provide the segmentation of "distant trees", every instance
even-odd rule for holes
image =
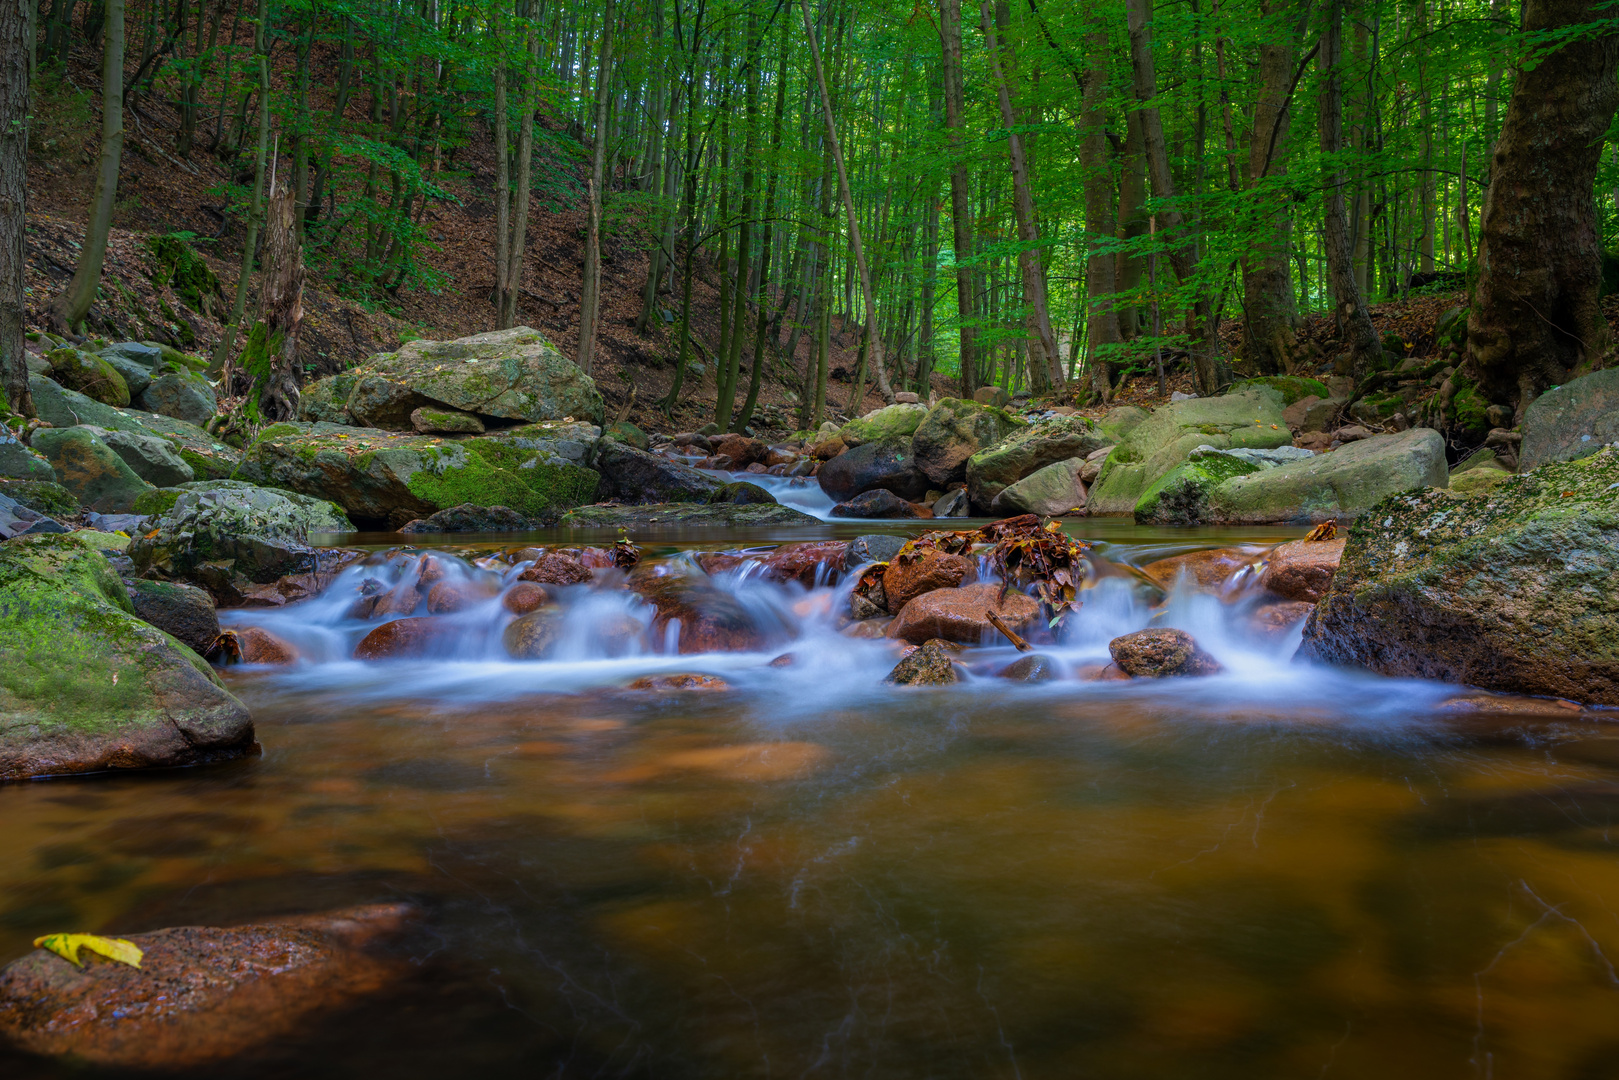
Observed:
[[[31,0],[0,0],[0,386],[11,409],[25,416],[34,416],[25,351],[25,306],[24,287],[26,267],[25,239],[27,199],[26,156],[29,132],[31,25],[29,14]]]

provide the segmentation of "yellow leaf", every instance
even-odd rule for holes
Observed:
[[[111,960],[138,968],[144,952],[130,941],[87,934],[58,933],[36,938],[33,943],[35,947],[42,947],[66,959],[79,967],[84,967],[77,952],[82,946]]]

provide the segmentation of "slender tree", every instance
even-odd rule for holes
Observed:
[[[601,289],[601,266],[600,233],[608,142],[608,112],[613,54],[613,32],[616,19],[614,0],[604,0],[603,31],[599,54],[593,113],[593,133],[591,159],[591,175],[588,188],[585,264],[581,291],[580,340],[577,356],[578,366],[588,374],[593,370]]]
[[[27,180],[26,160],[29,128],[30,76],[28,59],[32,25],[29,15],[33,0],[0,0],[0,387],[12,411],[30,417],[34,415],[25,350],[25,307]]]

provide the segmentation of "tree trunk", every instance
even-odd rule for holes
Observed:
[[[230,358],[238,326],[244,314],[264,208],[264,177],[269,148],[269,97],[270,81],[267,38],[267,0],[258,0],[258,16],[255,40],[259,77],[258,107],[259,113],[258,136],[252,195],[241,263],[232,310],[222,329],[222,333],[211,359],[210,371],[216,374],[223,373]]]
[[[850,245],[862,288],[867,327],[873,326],[877,314],[869,271],[862,243],[860,229],[850,189],[842,151],[838,139],[819,48],[807,0],[799,0],[810,48],[812,63],[822,103],[829,148],[835,163],[840,192],[848,224]],[[895,399],[884,364],[880,339],[868,332],[871,367],[875,374],[879,392],[886,403],[892,404]]]
[[[296,418],[300,398],[298,384],[298,338],[302,315],[302,295],[305,275],[297,219],[296,197],[293,191],[282,186],[269,200],[266,208],[265,249],[259,317],[252,330],[242,358],[242,369],[250,378],[249,400],[255,403],[262,420],[275,421]]]
[[[1039,248],[1040,236],[1035,214],[1023,136],[1018,129],[1018,119],[1011,95],[1007,69],[1009,65],[990,11],[989,0],[980,0],[982,24],[990,57],[991,71],[996,83],[1001,116],[1008,133],[1008,149],[1014,192],[1014,208],[1020,243],[1018,256],[1027,315],[1029,370],[1032,387],[1037,393],[1061,388],[1064,380],[1061,362],[1049,317],[1044,269]]]
[[[1104,27],[1097,26],[1087,36],[1091,65],[1085,77],[1082,94],[1082,124],[1085,132],[1081,148],[1081,162],[1086,180],[1085,195],[1086,226],[1089,250],[1086,263],[1088,324],[1086,334],[1092,390],[1101,401],[1110,402],[1112,388],[1109,361],[1122,336],[1114,306],[1115,278],[1115,254],[1101,249],[1103,239],[1112,237],[1117,227],[1109,165],[1106,133],[1108,88],[1109,35]]]
[[[103,70],[103,104],[101,154],[85,238],[73,277],[66,288],[52,300],[49,319],[58,333],[71,333],[87,314],[95,299],[100,282],[118,183],[123,139],[122,104],[124,43],[124,0],[106,0]]]
[[[960,0],[942,0],[940,7],[940,28],[946,128],[951,151],[950,183],[959,333],[959,362],[963,397],[971,398],[979,385],[979,351],[976,344],[976,310],[972,265],[973,243],[970,186],[963,135],[965,105],[961,39]]]
[[[25,304],[27,179],[26,164],[30,96],[28,67],[31,0],[0,0],[0,111],[0,390],[12,411],[32,418],[34,410],[29,389],[25,347]]]
[[[789,53],[788,20],[783,20],[777,71],[768,179],[761,209],[764,218],[756,295],[757,319],[753,348],[753,360],[748,390],[745,402],[733,421],[732,430],[740,432],[749,424],[756,405],[761,384],[767,334],[770,323],[767,286],[772,255],[772,242],[776,231],[771,220],[776,198],[780,165]]]
[[[1469,314],[1466,370],[1487,402],[1513,405],[1518,418],[1540,392],[1589,370],[1610,346],[1609,330],[1598,304],[1601,250],[1592,191],[1605,134],[1619,104],[1615,75],[1619,60],[1619,39],[1609,22],[1600,36],[1577,37],[1530,68],[1518,70],[1494,152],[1479,238],[1479,277]],[[1610,15],[1594,0],[1525,0],[1522,29],[1527,33],[1553,33],[1564,27],[1601,22]]]
[[[538,104],[538,75],[537,70],[538,36],[532,21],[535,15],[535,0],[526,0],[522,13],[525,20],[524,39],[525,58],[523,91],[524,99],[518,116],[517,165],[511,193],[512,207],[510,212],[511,238],[507,251],[506,292],[503,296],[498,325],[502,328],[509,328],[517,324],[523,265],[526,249],[526,234],[530,205],[533,147],[533,130]]]
[[[1126,130],[1121,163],[1118,205],[1119,237],[1124,240],[1134,240],[1148,233],[1148,217],[1145,210],[1147,180],[1140,111],[1130,109],[1126,118]],[[1115,258],[1115,289],[1121,294],[1134,297],[1140,288],[1144,259],[1127,251],[1120,251]],[[1116,311],[1122,340],[1133,340],[1142,333],[1141,308],[1137,300]]]
[[[1319,100],[1320,147],[1323,155],[1325,217],[1324,246],[1339,336],[1348,346],[1349,372],[1358,381],[1364,378],[1381,359],[1381,347],[1356,283],[1344,194],[1344,174],[1336,158],[1342,151],[1342,79],[1341,75],[1343,0],[1329,0],[1319,59],[1324,81]]]
[[[585,253],[586,261],[581,291],[580,340],[576,363],[587,375],[592,372],[599,312],[601,280],[600,228],[604,192],[606,152],[608,137],[608,107],[615,17],[614,0],[605,0],[603,28],[594,106],[594,128]]]

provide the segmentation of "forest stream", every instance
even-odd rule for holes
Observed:
[[[378,542],[318,597],[283,608],[222,612],[229,628],[263,627],[298,650],[291,666],[227,668],[227,684],[251,707],[263,755],[218,767],[0,787],[0,954],[22,956],[40,924],[132,933],[172,925],[234,925],[262,916],[401,901],[418,913],[386,986],[208,1074],[243,1076],[1020,1077],[1592,1077],[1613,1075],[1619,878],[1610,831],[1619,815],[1619,739],[1600,711],[1292,662],[1301,627],[1269,636],[1255,625],[1251,571],[1208,590],[1182,581],[1159,608],[1142,603],[1130,568],[1203,547],[1262,551],[1300,529],[1172,530],[1081,518],[1066,525],[1113,574],[1097,575],[1059,641],[1036,646],[1055,678],[1026,684],[997,676],[1019,654],[1006,642],[964,650],[956,684],[923,689],[884,685],[901,645],[840,633],[855,576],[812,587],[766,580],[745,560],[710,577],[764,632],[762,650],[682,653],[679,624],[657,639],[635,594],[602,581],[560,589],[563,637],[549,660],[512,661],[500,644],[512,544],[580,543],[577,531],[407,549]],[[422,660],[354,661],[353,648],[375,624],[350,615],[362,580],[410,581],[431,557],[447,581],[500,579],[488,599],[447,616],[456,626]],[[1108,656],[1109,640],[1149,624],[1188,630],[1224,670],[1205,678],[1084,681]],[[684,571],[712,541],[651,530],[636,535],[644,562]],[[681,673],[719,678],[724,690],[629,690],[634,679]],[[60,1060],[0,1057],[7,1080],[81,1074]],[[832,522],[815,535],[747,535],[742,548],[870,530]]]

